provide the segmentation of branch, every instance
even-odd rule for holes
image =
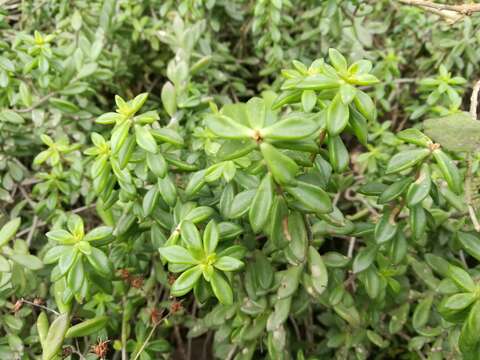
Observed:
[[[140,348],[136,354],[134,359],[132,360],[137,360],[140,356],[143,351],[149,342],[155,331],[158,325],[172,313],[169,313],[167,314],[156,322],[155,323],[147,337]]]
[[[47,311],[49,311],[56,314],[58,317],[60,314],[60,313],[53,309],[52,309],[40,304],[37,304],[33,302],[26,300],[23,298],[19,300],[23,303],[36,307],[43,309]]]
[[[472,171],[472,154],[468,152],[466,162],[467,160],[467,170],[465,178],[465,197],[467,205],[469,215],[475,230],[480,233],[480,224],[478,219],[476,213],[472,197],[472,180],[473,176]],[[480,79],[474,85],[471,97],[470,112],[472,119],[477,119],[478,94],[480,90]]]
[[[439,4],[431,1],[421,0],[398,0],[399,2],[404,4],[418,7],[435,14],[445,18],[448,23],[454,23],[466,16],[469,16],[476,12],[480,12],[480,4],[459,4],[455,5],[443,4]]]
[[[26,113],[31,111],[38,107],[47,101],[57,93],[53,92],[39,99],[36,103],[31,106],[27,108],[21,109],[14,109],[12,110],[18,113]]]
[[[15,238],[19,238],[23,236],[24,235],[29,234],[32,229],[32,228],[36,228],[41,227],[48,225],[48,222],[44,221],[38,222],[37,220],[37,223],[19,232],[15,235]],[[89,204],[91,205],[86,205],[75,209],[70,211],[70,212],[75,213],[80,213],[87,210],[94,208],[97,204]]]
[[[470,114],[473,119],[477,119],[477,114],[478,98],[478,94],[480,90],[480,80],[478,80],[475,84],[472,91],[470,109]]]

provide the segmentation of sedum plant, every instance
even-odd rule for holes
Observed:
[[[219,241],[219,232],[217,224],[212,220],[207,224],[202,239],[193,222],[187,221],[182,222],[180,230],[182,243],[185,247],[178,245],[172,245],[159,248],[160,253],[168,262],[172,272],[183,272],[172,285],[170,293],[174,296],[181,296],[186,294],[195,286],[196,292],[200,293],[205,290],[206,285],[204,281],[209,282],[214,294],[222,304],[231,305],[233,302],[233,291],[223,273],[238,270],[244,266],[243,262],[235,257],[240,254],[244,255],[234,246],[225,249],[221,252],[217,254],[215,251]],[[201,275],[205,281],[200,280]]]
[[[455,5],[406,1],[226,1],[90,0],[34,2],[6,1],[0,10],[0,296],[0,359],[236,359],[477,359],[480,349],[479,287],[480,235],[478,182],[480,131],[477,112],[478,85],[473,78],[479,63],[476,4]]]

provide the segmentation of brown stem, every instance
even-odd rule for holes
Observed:
[[[14,109],[15,112],[20,113],[25,113],[29,112],[33,110],[47,101],[53,96],[57,93],[53,92],[41,98],[40,99],[40,100],[31,106],[27,108],[23,109]]]
[[[446,19],[450,23],[454,23],[463,18],[470,15],[475,12],[480,12],[480,4],[456,4],[458,5],[441,4],[430,1],[422,0],[398,0],[399,2],[404,4],[418,7],[426,11],[433,13],[442,17]]]

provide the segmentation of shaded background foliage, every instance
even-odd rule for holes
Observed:
[[[478,344],[467,335],[478,334],[479,321],[472,314],[478,313],[476,280],[480,241],[472,226],[466,205],[476,209],[478,155],[455,147],[434,130],[426,133],[443,146],[438,151],[416,131],[397,134],[406,128],[423,129],[423,119],[455,114],[469,107],[471,87],[478,75],[479,44],[478,15],[466,16],[452,24],[428,12],[393,1],[186,0],[182,1],[6,1],[0,4],[0,197],[1,205],[0,260],[0,358],[41,358],[52,359],[62,346],[65,357],[150,359],[174,357],[235,358],[378,358],[433,359],[476,358]],[[241,199],[250,201],[265,172],[260,151],[253,152],[247,163],[225,164],[216,157],[224,138],[208,126],[208,116],[223,108],[261,94],[268,109],[276,95],[285,93],[289,77],[307,78],[311,61],[328,57],[330,48],[337,48],[351,64],[362,58],[371,61],[378,83],[356,86],[373,98],[377,110],[368,112],[368,144],[356,131],[347,131],[337,138],[349,148],[337,155],[328,130],[327,146],[300,154],[286,152],[302,169],[317,168],[325,175],[318,186],[328,190],[337,211],[333,220],[313,216],[304,209],[292,209],[295,237],[308,239],[302,255],[308,268],[294,271],[291,263],[266,245],[270,229],[259,235],[245,211],[236,218],[226,215],[225,207],[245,188],[252,190]],[[219,305],[222,292],[171,298],[170,287],[177,274],[158,254],[158,248],[171,243],[183,223],[197,223],[204,244],[215,238],[204,228],[212,217],[217,221],[222,242],[247,249],[234,251],[245,265],[222,266],[236,272],[226,278],[233,288],[234,305]],[[127,175],[110,160],[113,123],[121,120],[102,115],[122,106],[115,94],[128,101],[145,92],[150,93],[137,108],[140,142],[131,134],[131,142],[139,154]],[[284,104],[308,119],[329,106],[332,97],[316,90]],[[71,269],[64,259],[64,278],[58,275],[56,254],[72,248],[84,255]],[[324,264],[318,281],[323,282],[328,271],[328,290],[308,291],[313,262]],[[117,181],[113,197],[104,195],[94,167],[111,169],[106,176]],[[277,290],[286,272],[296,284],[285,302],[276,301]],[[41,336],[48,316],[62,335],[54,346]],[[419,174],[428,179],[427,201],[420,207],[416,197]],[[163,161],[147,160],[151,146],[165,156]],[[387,225],[393,211],[398,219],[394,230]],[[87,332],[70,326],[87,320]],[[86,272],[85,280],[75,283],[74,275]],[[470,130],[474,140],[478,130],[473,124]],[[155,185],[152,176],[167,180]],[[243,170],[250,174],[238,180]],[[453,125],[451,133],[462,133]]]

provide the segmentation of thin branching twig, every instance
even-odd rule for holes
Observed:
[[[454,23],[462,19],[466,16],[469,16],[476,12],[480,12],[480,4],[458,4],[454,5],[444,4],[440,4],[435,2],[423,0],[399,0],[399,2],[404,4],[418,7],[424,10],[432,13],[442,17],[449,23]]]
[[[471,185],[473,176],[472,171],[472,154],[468,153],[466,158],[467,164],[467,170],[465,178],[465,202],[466,200],[469,215],[475,230],[480,233],[480,224],[476,214],[476,211],[473,205],[473,200],[472,187]],[[478,94],[480,90],[480,80],[478,80],[474,86],[471,97],[470,112],[472,119],[477,119]]]

